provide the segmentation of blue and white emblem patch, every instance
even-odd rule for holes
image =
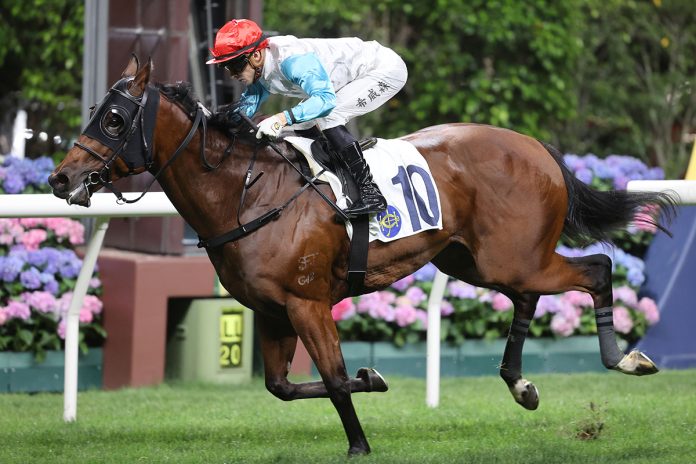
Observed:
[[[378,214],[376,218],[382,235],[387,238],[395,238],[401,229],[402,219],[399,212],[395,207],[388,205],[386,210]]]

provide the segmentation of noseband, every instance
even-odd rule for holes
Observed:
[[[196,106],[193,124],[186,137],[173,154],[154,176],[140,196],[132,200],[126,199],[113,185],[111,179],[111,171],[114,161],[119,157],[128,167],[128,175],[134,174],[136,170],[143,167],[149,171],[153,164],[152,142],[155,129],[160,98],[160,91],[148,83],[141,96],[133,96],[127,88],[134,78],[128,77],[120,80],[113,85],[105,97],[93,111],[89,121],[82,134],[96,140],[113,152],[107,160],[89,147],[79,142],[75,142],[75,146],[85,151],[103,164],[101,169],[90,172],[79,189],[84,188],[89,193],[89,186],[103,186],[117,196],[117,203],[134,203],[143,197],[162,173],[178,156],[189,143],[201,123],[205,126],[203,111],[200,106]],[[205,150],[205,135],[201,141],[201,152]]]

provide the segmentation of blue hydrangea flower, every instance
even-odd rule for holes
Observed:
[[[37,269],[32,267],[25,271],[20,274],[20,281],[25,288],[31,290],[39,289],[42,285],[41,279],[41,275]]]
[[[5,257],[0,257],[0,276],[4,282],[12,282],[16,280],[24,265],[24,261],[14,256],[9,255]]]
[[[432,281],[435,275],[437,269],[432,263],[428,263],[413,274],[417,281]]]

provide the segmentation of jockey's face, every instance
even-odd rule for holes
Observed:
[[[262,69],[264,50],[258,50],[250,55],[244,57],[240,60],[227,66],[226,67],[230,73],[231,77],[238,80],[242,83],[247,86],[254,82],[256,78],[256,69]]]

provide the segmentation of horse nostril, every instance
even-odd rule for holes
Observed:
[[[48,179],[49,185],[55,190],[59,191],[67,188],[69,181],[68,177],[62,173],[55,174],[51,174]]]

